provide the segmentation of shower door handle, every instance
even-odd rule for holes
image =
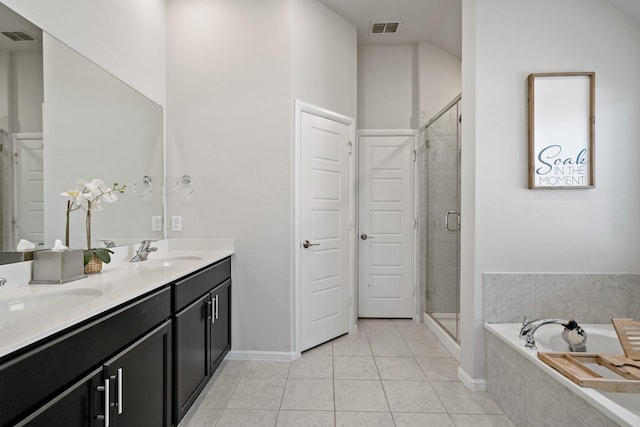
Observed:
[[[460,217],[460,213],[456,211],[452,210],[453,211],[448,211],[445,216],[445,226],[447,230],[453,232],[460,231],[461,226]],[[449,219],[450,215],[456,215],[457,220],[457,224],[456,228],[451,229]]]

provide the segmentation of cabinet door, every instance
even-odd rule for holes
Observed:
[[[105,392],[102,387],[99,391],[98,387],[104,386],[103,380],[102,369],[100,368],[75,384],[32,414],[26,419],[16,424],[17,426],[40,427],[103,427],[105,418],[98,418],[104,416],[105,400]]]
[[[174,322],[175,338],[175,382],[175,408],[176,424],[180,421],[206,384],[209,378],[209,372],[208,368],[209,324],[211,320],[211,295],[207,294],[176,314]]]
[[[112,397],[110,414],[111,426],[118,427],[141,427],[162,427],[171,425],[171,323],[169,320],[127,348],[104,365],[104,376],[110,380]]]
[[[211,363],[211,372],[212,374],[222,361],[224,357],[231,347],[231,321],[230,317],[231,311],[231,279],[228,279],[211,292],[213,305],[213,314],[211,332]]]

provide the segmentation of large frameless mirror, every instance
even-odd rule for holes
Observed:
[[[0,251],[14,251],[21,238],[36,243],[37,250],[50,247],[55,239],[64,239],[66,216],[66,200],[60,193],[75,188],[77,179],[101,179],[109,186],[115,182],[128,186],[124,194],[118,194],[119,200],[92,215],[92,247],[100,246],[99,240],[108,239],[118,244],[146,238],[163,238],[163,231],[151,231],[152,216],[163,216],[162,108],[94,63],[0,3],[0,33],[0,57],[0,174],[2,181],[0,188]],[[86,246],[84,211],[76,211],[70,215],[70,247],[82,248]]]

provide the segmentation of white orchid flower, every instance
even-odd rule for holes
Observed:
[[[64,197],[68,197],[70,202],[71,202],[71,206],[70,204],[71,209],[76,209],[82,205],[82,200],[84,199],[82,196],[81,192],[78,190],[69,190],[67,191],[59,194]]]
[[[102,180],[95,178],[91,182],[86,184],[86,188],[93,194],[96,201],[100,201],[103,200],[108,203],[113,203],[118,200],[114,190],[106,186]]]
[[[101,210],[100,202],[103,200],[108,203],[113,203],[118,200],[116,193],[117,192],[105,185],[103,181],[97,178],[89,182],[82,179],[77,180],[78,191],[80,192],[80,197],[77,203],[84,208],[87,209],[90,202],[92,210]]]

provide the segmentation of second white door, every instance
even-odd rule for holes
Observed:
[[[411,318],[414,314],[415,289],[414,284],[414,231],[413,180],[415,136],[411,134],[403,135],[360,135],[359,140],[360,153],[359,166],[359,260],[358,317]]]

